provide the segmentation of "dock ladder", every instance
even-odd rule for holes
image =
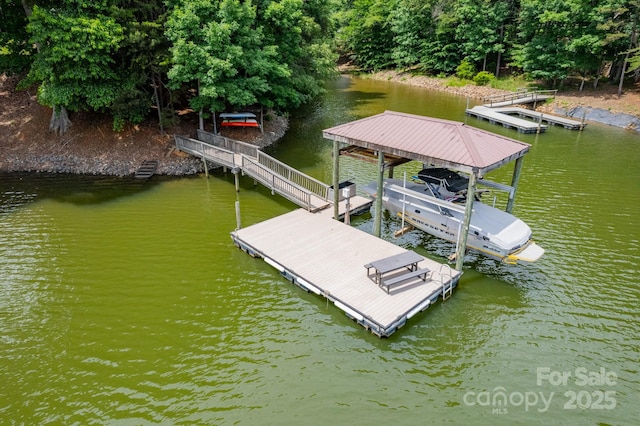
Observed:
[[[452,295],[453,289],[452,271],[450,266],[447,264],[441,264],[440,268],[438,272],[439,272],[440,279],[442,283],[442,297],[443,301],[447,300]],[[445,275],[448,275],[448,280],[444,279]],[[444,273],[443,272],[443,267],[445,268]]]

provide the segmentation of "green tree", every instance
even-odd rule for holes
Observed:
[[[260,104],[271,108],[286,109],[306,103],[322,91],[323,79],[333,74],[337,57],[332,50],[331,39],[333,31],[333,25],[330,18],[332,11],[332,2],[320,0],[283,0],[268,2],[263,9],[258,7],[258,19],[262,24],[265,45],[277,47],[278,60],[288,72],[274,72],[268,75],[270,90],[258,98]]]
[[[83,9],[82,5],[69,1],[66,7],[44,9],[36,6],[33,10],[28,27],[32,40],[39,48],[27,79],[27,83],[39,83],[38,101],[53,108],[50,130],[63,134],[71,124],[66,111],[90,110],[103,111],[109,108],[118,95],[120,80],[113,57],[123,39],[123,29],[113,18],[89,9]]]
[[[74,111],[86,110],[112,113],[115,129],[120,130],[126,121],[138,123],[146,118],[152,104],[153,94],[160,98],[157,86],[162,86],[163,64],[167,62],[168,43],[165,37],[163,28],[164,6],[162,0],[150,0],[143,3],[124,0],[108,1],[67,0],[54,2],[38,0],[33,8],[23,0],[25,16],[29,15],[29,23],[26,27],[31,37],[30,43],[38,48],[28,76],[22,85],[39,84],[38,98],[41,103],[53,107],[51,130],[63,134],[70,125],[67,110]],[[156,102],[160,112],[161,102]]]
[[[393,32],[393,46],[391,54],[395,65],[403,68],[407,68],[419,65],[424,54],[425,44],[426,40],[434,36],[434,24],[431,18],[431,3],[420,0],[399,0],[395,9],[391,11],[391,28]]]
[[[355,0],[346,2],[340,19],[341,27],[338,33],[338,43],[341,48],[350,52],[353,62],[365,70],[378,70],[388,67],[393,64],[392,54],[393,48],[390,42],[393,38],[393,33],[390,23],[390,13],[395,5],[395,1],[377,0]]]
[[[624,80],[625,71],[636,72],[636,79],[640,70],[638,66],[639,59],[638,40],[638,33],[640,25],[640,0],[603,0],[596,10],[600,17],[598,28],[606,33],[602,41],[608,58],[613,62],[617,70],[614,74],[614,80],[619,81],[619,93],[621,93]]]
[[[164,131],[164,122],[171,119],[172,109],[171,96],[165,89],[166,74],[169,68],[169,43],[164,33],[164,25],[166,18],[166,11],[162,0],[148,0],[141,2],[123,0],[112,5],[109,13],[123,29],[123,39],[114,57],[121,81],[119,94],[110,107],[114,120],[114,127],[119,130],[125,122],[139,123],[146,119],[153,102],[156,106],[161,131]]]
[[[503,37],[504,29],[512,9],[511,2],[502,0],[456,0],[454,8],[454,12],[457,18],[457,24],[455,28],[456,40],[460,43],[462,55],[477,64],[481,64],[481,70],[486,72],[489,55],[495,55],[498,69],[501,55],[505,50]]]
[[[522,0],[520,18],[520,34],[522,44],[517,48],[514,56],[516,64],[520,66],[527,74],[534,78],[554,81],[552,85],[556,86],[558,81],[567,77],[574,66],[574,58],[567,47],[574,31],[573,24],[576,12],[575,8],[577,0]]]
[[[435,29],[433,37],[428,37],[425,41],[425,47],[421,61],[424,69],[431,72],[448,74],[453,73],[464,57],[462,53],[460,44],[456,38],[456,27],[460,24],[459,19],[456,15],[454,9],[455,3],[447,0],[438,0],[432,7],[432,15],[435,25]]]
[[[28,68],[36,51],[34,46],[29,40],[29,36],[26,29],[30,8],[19,1],[13,0],[2,0],[0,3],[0,73],[6,73],[10,74],[23,72]]]
[[[167,35],[171,42],[172,66],[168,74],[173,87],[198,84],[198,94],[190,99],[191,106],[198,111],[217,111],[229,108],[242,108],[256,104],[283,109],[297,106],[322,90],[320,76],[334,66],[327,45],[323,43],[324,28],[310,15],[322,10],[321,3],[298,0],[266,1],[257,2],[257,7],[251,1],[225,0],[214,2],[203,0],[174,2],[167,21]]]

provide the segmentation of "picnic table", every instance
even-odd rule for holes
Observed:
[[[425,258],[412,251],[408,251],[374,261],[364,265],[367,269],[367,275],[371,276],[370,270],[374,268],[373,280],[381,287],[383,287],[389,294],[389,286],[403,282],[415,277],[422,277],[422,280],[425,281],[430,270],[428,269],[418,269],[417,264]],[[404,268],[408,269],[409,272],[392,278],[388,280],[383,280],[384,274]]]
[[[386,273],[394,271],[399,269],[406,268],[410,271],[415,271],[417,268],[417,264],[425,258],[412,251],[408,251],[402,253],[374,261],[364,265],[367,269],[367,274],[370,275],[370,269],[374,268],[374,281],[379,285],[382,281],[382,276]]]

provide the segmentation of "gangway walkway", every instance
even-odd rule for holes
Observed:
[[[519,104],[535,103],[542,102],[555,97],[557,90],[536,90],[532,91],[524,90],[520,90],[516,92],[500,95],[489,96],[482,99],[483,106],[493,108],[509,106]]]
[[[239,190],[238,174],[246,175],[271,189],[272,193],[277,193],[310,212],[316,212],[326,210],[333,202],[333,191],[332,187],[291,167],[261,151],[257,146],[206,132],[198,130],[198,139],[175,135],[175,144],[178,149],[203,159],[230,169],[236,175],[236,190]],[[368,198],[353,195],[349,209],[352,214],[367,210],[373,202]],[[343,216],[346,212],[345,203],[341,202],[339,206],[339,216]]]
[[[311,177],[279,161],[260,150],[257,146],[198,130],[198,136],[201,140],[175,135],[175,142],[178,149],[211,162],[231,169],[234,174],[242,173],[251,177],[271,189],[272,193],[277,193],[311,212],[319,211],[330,206],[330,186]]]

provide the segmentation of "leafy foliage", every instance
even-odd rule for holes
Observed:
[[[614,64],[613,69],[621,69],[625,52],[630,51],[629,66],[632,70],[637,69],[637,47],[640,0],[395,0],[381,4],[376,0],[355,0],[344,2],[338,41],[343,48],[352,52],[355,63],[368,71],[393,66],[403,68],[420,68],[429,73],[451,75],[465,58],[477,68],[486,71],[488,66],[495,66],[496,74],[503,65],[519,68],[531,78],[546,80],[556,84],[569,76],[598,77],[605,64]]]
[[[335,74],[336,50],[366,71],[394,67],[417,70],[443,76],[455,74],[483,85],[490,82],[489,66],[498,70],[507,65],[530,77],[558,84],[568,77],[598,80],[603,74],[621,82],[626,74],[640,77],[640,49],[637,42],[640,23],[640,0],[218,0],[20,0],[0,0],[0,71],[6,73],[30,71],[23,85],[39,83],[38,100],[54,109],[53,119],[67,121],[66,111],[90,110],[111,113],[115,129],[144,120],[155,105],[160,123],[174,121],[173,104],[178,94],[188,97],[192,108],[203,111],[244,108],[255,104],[285,111],[307,102],[322,92],[323,80]]]
[[[484,86],[495,80],[495,76],[493,74],[486,71],[481,71],[473,77],[473,81],[478,85],[480,86]]]
[[[338,40],[343,50],[351,51],[354,62],[363,68],[369,70],[378,70],[392,65],[392,46],[389,41],[393,39],[393,32],[389,23],[389,15],[395,2],[383,0],[356,0],[348,3],[348,7],[341,17],[342,23]]]
[[[476,72],[475,66],[467,59],[464,59],[456,69],[456,74],[459,78],[464,79],[473,79]]]
[[[38,95],[39,101],[50,106],[62,105],[71,110],[80,110],[88,108],[96,110],[103,110],[110,106],[118,94],[119,78],[112,55],[118,48],[123,39],[123,29],[113,18],[100,14],[89,16],[79,13],[72,9],[46,10],[35,6],[28,28],[33,40],[40,48],[31,69],[29,80],[41,83]]]
[[[301,0],[264,1],[255,6],[249,1],[227,0],[216,2],[199,0],[177,2],[170,14],[167,24],[167,34],[173,45],[171,49],[173,65],[168,75],[174,87],[195,82],[199,84],[198,95],[191,99],[191,106],[197,110],[222,110],[228,108],[240,108],[256,104],[283,109],[297,106],[319,93],[321,89],[320,77],[333,67],[332,57],[328,46],[322,41],[323,29],[308,13],[323,13],[319,4],[313,1],[306,10],[306,3]]]
[[[19,1],[11,0],[4,0],[0,2],[0,72],[13,73],[20,73],[28,68],[35,52],[34,48],[29,42],[29,36],[26,30],[27,18],[25,11],[22,5]]]

